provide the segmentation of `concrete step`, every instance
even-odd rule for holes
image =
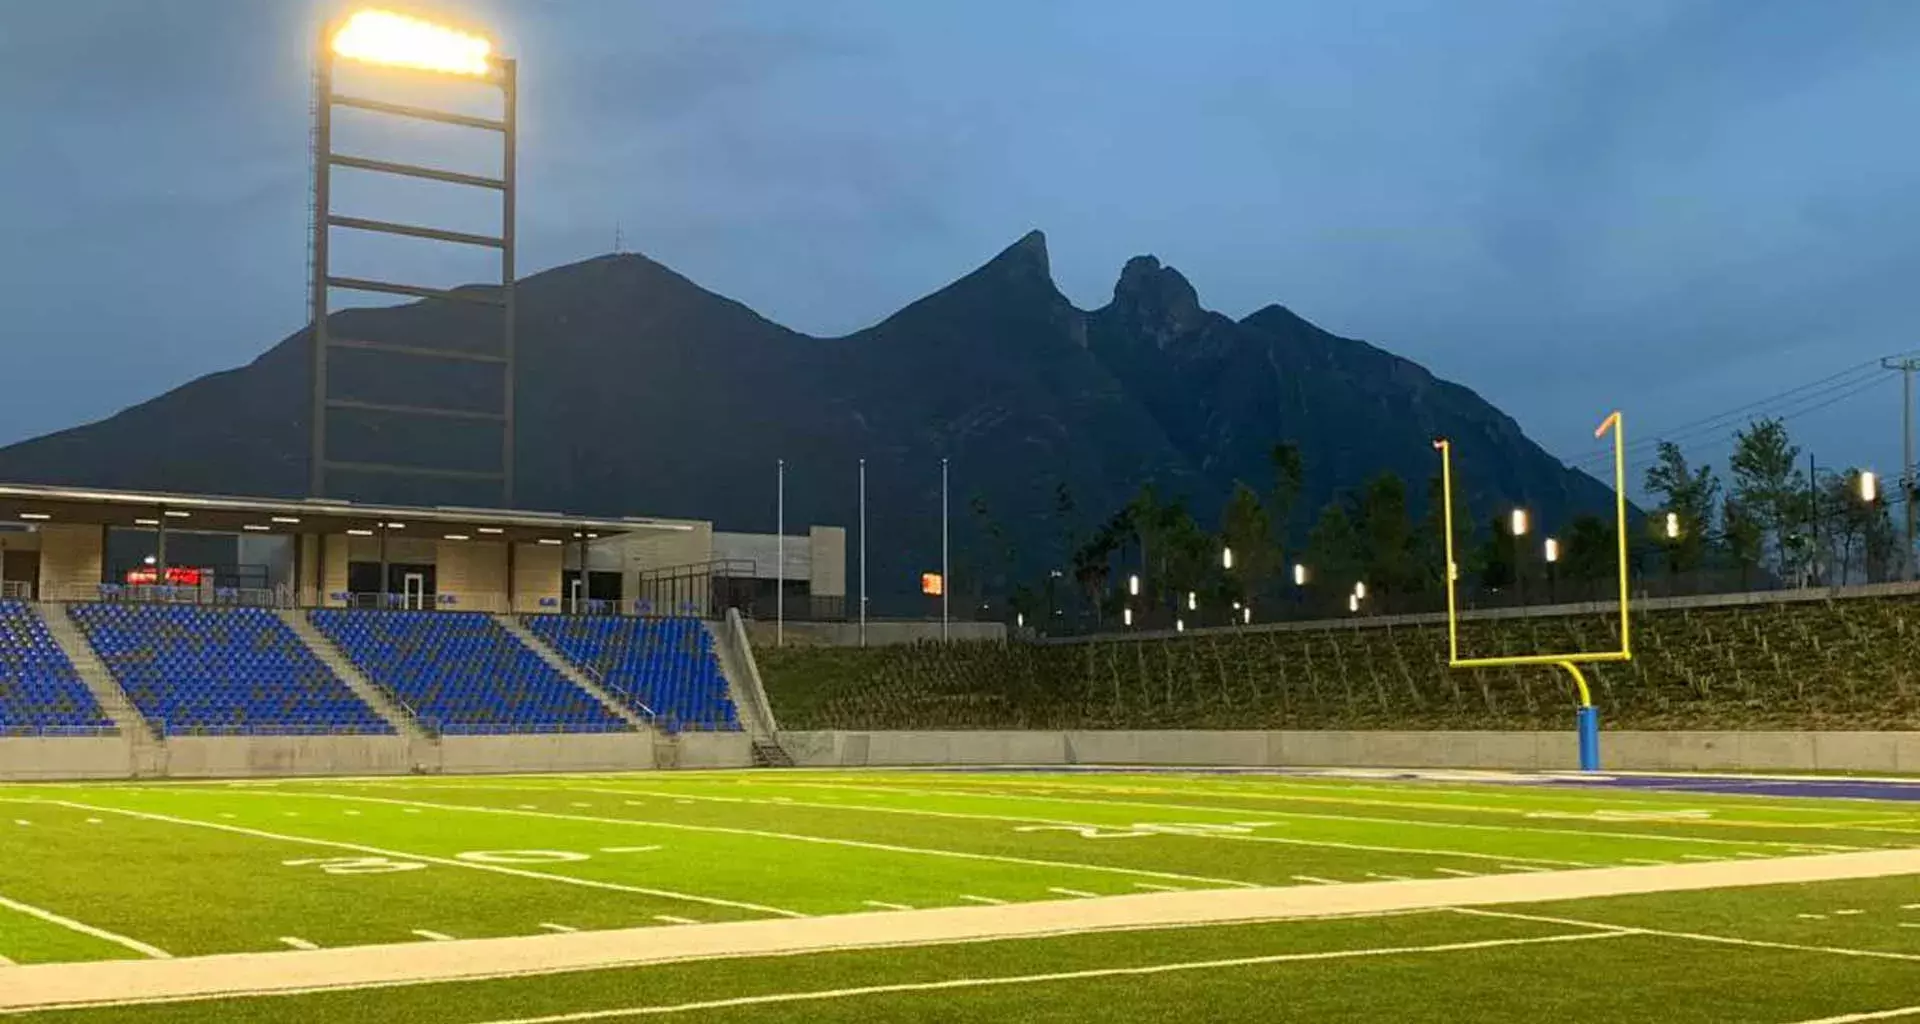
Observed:
[[[753,764],[757,767],[794,767],[795,763],[792,757],[775,741],[754,740],[751,745]]]
[[[650,719],[621,703],[592,675],[565,657],[529,630],[518,618],[508,615],[493,615],[495,621],[569,681],[592,696],[610,711],[625,721],[636,731],[651,731],[655,727]]]
[[[158,733],[132,703],[111,673],[97,655],[84,633],[69,615],[65,604],[39,604],[34,606],[52,636],[103,710],[125,737],[136,742],[157,741]]]
[[[431,735],[412,708],[390,690],[367,677],[332,641],[317,629],[304,611],[296,609],[278,609],[276,614],[320,661],[358,697],[393,727],[401,736],[426,737]]]
[[[748,733],[752,746],[753,764],[762,767],[792,767],[795,761],[779,744],[777,722],[769,704],[744,624],[737,609],[729,609],[725,621],[702,623],[712,637],[723,675],[726,679],[730,698],[736,706],[742,728]]]

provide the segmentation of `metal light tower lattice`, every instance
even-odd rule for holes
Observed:
[[[497,483],[502,505],[511,506],[514,498],[515,344],[514,336],[517,64],[493,53],[492,44],[482,36],[392,12],[366,9],[324,27],[319,40],[315,80],[311,311],[310,497],[326,497],[334,473],[377,474]],[[498,308],[502,330],[497,350],[425,347],[371,339],[333,336],[328,320],[328,294],[333,288]],[[336,459],[329,445],[329,417],[335,412],[414,419],[426,418],[497,424],[501,432],[498,469],[457,469],[380,461]],[[455,407],[360,400],[334,394],[329,388],[329,359],[336,350],[359,350],[413,358],[497,366],[503,376],[498,408]],[[335,167],[498,192],[501,218],[498,235],[483,235],[339,214],[333,210],[331,180]],[[332,229],[377,233],[496,250],[500,256],[498,289],[446,289],[334,274],[329,243]],[[333,110],[338,107],[495,133],[502,141],[502,162],[498,178],[336,152],[333,147]],[[463,79],[498,87],[504,100],[500,118],[480,117],[337,92],[334,87],[336,64],[343,61],[443,79]]]

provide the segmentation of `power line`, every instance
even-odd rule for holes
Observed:
[[[1887,380],[1878,373],[1879,361],[1874,359],[1788,390],[1707,416],[1642,436],[1627,446],[1629,453],[1655,449],[1663,441],[1679,442],[1719,432],[1728,434],[1727,428],[1739,421],[1771,417],[1786,419],[1826,407],[1826,403],[1785,412],[1769,412],[1768,407],[1784,402],[1789,407],[1861,385]],[[1612,449],[1596,450],[1572,460],[1575,465],[1596,464],[1611,460]],[[1859,391],[1846,391],[1847,397]]]

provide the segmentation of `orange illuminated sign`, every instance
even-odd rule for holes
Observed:
[[[921,581],[922,593],[929,596],[941,596],[944,592],[944,580],[942,575],[938,573],[923,573]]]

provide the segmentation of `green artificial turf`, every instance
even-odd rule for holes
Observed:
[[[599,929],[1108,895],[1163,890],[1501,875],[1576,867],[1751,859],[1920,845],[1920,809],[1912,804],[1359,779],[1153,774],[799,771],[0,787],[0,900],[0,956],[23,964],[145,955],[21,911],[26,906],[180,956]],[[376,1020],[462,1022],[932,981],[1589,933],[1609,925],[1920,957],[1920,876],[1500,907],[1549,922],[1441,911],[1383,918],[1171,930],[663,966],[500,981],[54,1014],[61,1020]],[[1096,1020],[1123,1005],[1128,1019],[1769,1020],[1788,1022],[1920,1003],[1920,961],[1731,944],[1661,935],[1610,935],[1588,940],[1183,969],[1162,973],[899,992],[724,1007],[725,1020]]]

